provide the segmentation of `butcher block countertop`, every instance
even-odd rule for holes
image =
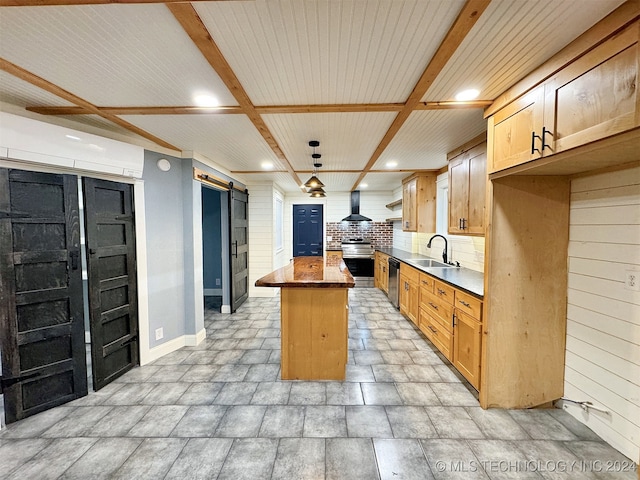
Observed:
[[[355,284],[354,279],[341,258],[313,256],[311,257],[296,257],[287,265],[257,280],[255,285],[265,287],[323,288],[352,288]]]

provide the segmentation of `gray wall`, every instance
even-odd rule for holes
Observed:
[[[185,242],[184,238],[183,179],[183,160],[153,152],[145,151],[145,157],[143,174],[145,198],[145,211],[147,238],[147,261],[149,308],[149,324],[150,348],[185,334],[185,271],[184,258]],[[171,163],[171,169],[166,173],[157,168],[156,163],[159,158],[167,158]],[[155,330],[160,327],[164,328],[164,339],[155,341]]]

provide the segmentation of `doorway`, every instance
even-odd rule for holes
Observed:
[[[204,308],[208,310],[225,313],[230,313],[230,307],[228,282],[229,270],[228,262],[223,261],[228,257],[228,236],[222,233],[228,231],[228,204],[226,192],[203,185],[202,192],[202,232]]]
[[[293,256],[323,256],[323,204],[293,204]]]

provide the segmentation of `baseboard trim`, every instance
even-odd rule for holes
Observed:
[[[230,305],[222,305],[221,308],[221,313],[231,313],[231,310]]]
[[[196,346],[202,342],[206,337],[206,331],[203,327],[196,335],[184,335],[168,341],[150,349],[148,355],[143,363],[141,358],[141,365],[144,365],[175,351],[185,346]]]
[[[185,346],[196,346],[202,342],[206,337],[206,331],[203,327],[197,334],[193,335],[186,335],[184,336],[185,340]]]
[[[186,345],[184,336],[181,336],[149,349],[149,353],[146,364],[173,352]]]

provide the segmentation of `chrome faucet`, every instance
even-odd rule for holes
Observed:
[[[445,264],[448,264],[448,257],[447,253],[448,249],[448,243],[447,239],[443,235],[437,234],[431,237],[427,244],[427,248],[431,248],[432,240],[437,237],[441,237],[444,241],[445,245],[442,256]]]

